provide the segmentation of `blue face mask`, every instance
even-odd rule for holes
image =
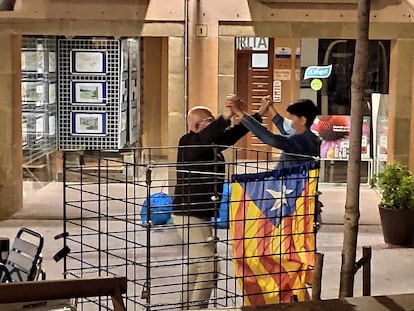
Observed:
[[[285,118],[283,122],[283,128],[285,132],[286,132],[288,136],[290,136],[294,135],[296,131],[295,130],[292,126],[292,120]]]

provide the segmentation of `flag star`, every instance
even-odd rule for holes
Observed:
[[[272,189],[266,189],[266,190],[275,200],[275,201],[270,211],[273,211],[278,209],[281,208],[282,205],[285,204],[287,205],[287,199],[286,195],[288,195],[294,191],[293,189],[286,189],[286,185],[283,185],[281,191],[276,191]]]

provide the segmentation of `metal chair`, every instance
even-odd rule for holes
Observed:
[[[0,283],[20,281],[34,281],[40,278],[45,281],[46,274],[42,267],[42,252],[44,241],[44,239],[42,235],[32,230],[23,227],[18,232],[11,247],[7,258],[4,264],[0,262]]]

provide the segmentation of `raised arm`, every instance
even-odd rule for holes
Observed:
[[[241,118],[241,124],[244,126],[254,134],[262,141],[267,144],[273,147],[284,149],[288,143],[287,138],[280,135],[276,135],[270,131],[254,118],[251,116],[242,108],[245,108],[237,103],[232,103],[231,108],[234,114]],[[269,106],[271,106],[271,101],[270,96],[264,96],[261,101],[261,108],[258,110],[263,113],[268,110]]]
[[[243,125],[255,135],[264,143],[273,147],[281,149],[286,149],[288,144],[288,139],[287,137],[275,134],[270,131],[250,115],[244,115],[241,121],[242,126]]]

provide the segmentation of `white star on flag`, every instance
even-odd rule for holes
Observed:
[[[272,189],[268,189],[264,190],[267,191],[275,200],[275,201],[271,209],[270,208],[271,211],[279,209],[284,204],[288,205],[287,204],[287,199],[286,195],[288,195],[294,191],[294,189],[286,189],[286,185],[284,183],[281,190],[282,191],[276,191]]]

